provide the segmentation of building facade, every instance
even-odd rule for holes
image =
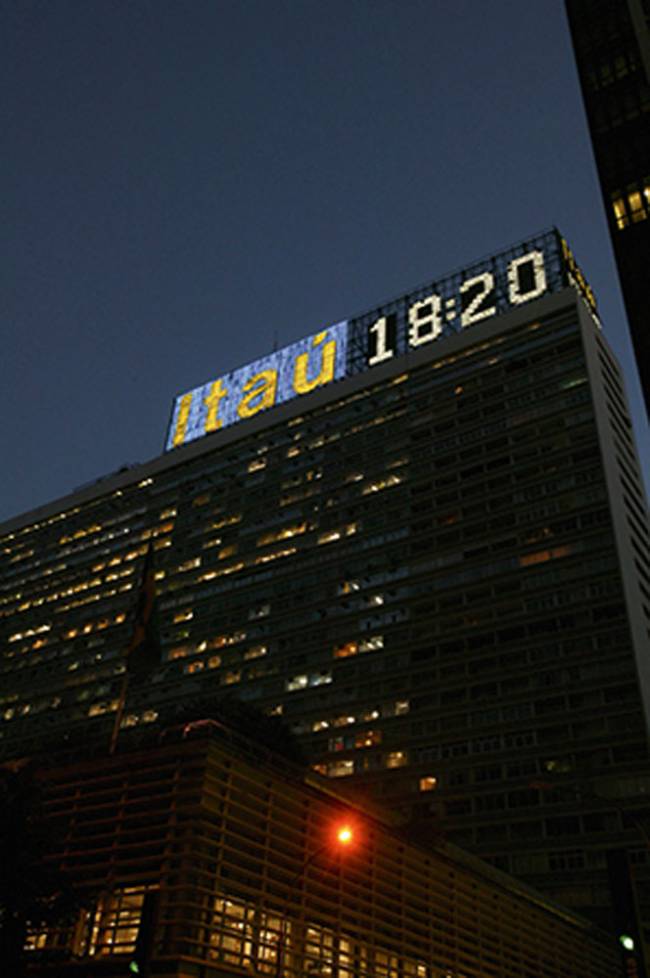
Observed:
[[[73,881],[84,904],[74,922],[29,933],[29,974],[63,978],[98,975],[113,978],[131,973],[181,978],[249,975],[378,978],[538,978],[615,978],[623,975],[623,961],[615,938],[447,843],[426,849],[414,844],[391,820],[354,807],[323,780],[293,767],[220,724],[203,722],[164,730],[135,744],[125,735],[115,756],[54,756],[40,774],[47,813],[59,827],[55,861]],[[349,828],[353,840],[344,848],[336,839],[341,824]]]
[[[7,757],[38,751],[80,734],[106,742],[118,708],[143,564],[151,547],[157,582],[161,660],[144,681],[130,682],[122,723],[126,728],[162,723],[190,699],[236,697],[284,720],[301,740],[315,769],[389,805],[407,819],[414,833],[455,842],[604,925],[617,926],[607,866],[612,851],[631,856],[643,919],[650,923],[648,721],[650,697],[650,569],[647,517],[631,425],[619,370],[595,317],[593,299],[565,244],[553,231],[313,337],[304,344],[176,398],[166,454],[1,526],[0,634],[3,653],[1,752]],[[447,325],[452,301],[462,322]],[[338,355],[347,336],[345,370]]]
[[[581,86],[603,199],[647,409],[650,404],[650,335],[645,288],[650,258],[650,5],[647,0],[567,0],[567,9]]]

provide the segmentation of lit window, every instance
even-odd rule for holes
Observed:
[[[292,546],[293,547],[288,547],[281,550],[272,552],[258,556],[255,560],[255,564],[265,563],[291,555],[297,552],[297,548]]]
[[[190,654],[191,650],[190,646],[180,646],[169,649],[168,658],[172,660],[185,657]]]
[[[145,892],[141,889],[131,888],[115,889],[99,899],[92,923],[91,936],[88,953],[99,956],[133,952],[134,950],[141,918]]]
[[[324,544],[338,540],[346,536],[354,535],[357,531],[358,527],[358,523],[351,523],[339,528],[328,531],[324,533],[320,534],[317,541],[319,545]]]
[[[321,534],[320,534],[317,541],[319,545],[335,541],[341,539],[341,532],[338,530],[334,530]]]
[[[334,649],[334,658],[338,659],[352,656],[357,654],[358,650],[358,643],[355,641],[351,641]]]
[[[331,777],[342,777],[352,775],[354,772],[354,764],[353,760],[339,760],[329,763],[327,766],[327,775]]]
[[[637,190],[636,190],[628,194],[628,201],[631,217],[633,222],[639,222],[646,219],[646,214],[643,199],[641,193]]]
[[[612,198],[612,203],[616,224],[618,229],[623,229],[629,224],[626,212],[624,199],[619,196]]]
[[[24,949],[28,951],[42,950],[47,946],[50,935],[50,932],[48,928],[44,928],[37,931],[35,930],[28,933],[25,940]]]
[[[361,719],[366,722],[374,720],[380,718],[380,713],[379,709],[374,708],[366,711],[362,714]]]
[[[402,477],[394,473],[382,479],[376,480],[365,485],[362,490],[362,494],[364,495],[380,491],[398,484],[402,482]]]
[[[293,677],[285,682],[285,687],[287,691],[294,691],[306,688],[309,684],[308,676],[305,674]]]
[[[309,686],[318,686],[331,683],[332,681],[332,674],[328,671],[321,671],[321,672],[310,675],[309,680]]]
[[[241,514],[234,514],[225,516],[216,522],[211,524],[211,529],[219,530],[227,526],[234,525],[240,522],[242,518]]]
[[[307,523],[303,523],[297,524],[279,529],[279,530],[270,532],[260,536],[257,542],[257,546],[262,546],[305,533],[308,530]]]
[[[267,653],[267,646],[262,644],[251,647],[244,654],[244,659],[249,660],[254,659],[265,656]]]
[[[222,537],[219,536],[206,541],[202,545],[202,549],[208,549],[217,546],[221,545],[222,541]]]
[[[177,566],[177,572],[186,572],[190,570],[201,566],[201,557],[196,557],[188,560]]]
[[[437,788],[438,782],[437,778],[434,776],[429,775],[419,778],[419,791],[424,792],[435,790]]]
[[[356,735],[354,743],[355,748],[367,748],[379,745],[382,739],[382,735],[381,731],[375,730],[369,730],[360,732]]]
[[[91,717],[117,711],[119,701],[115,700],[110,702],[103,702],[92,704],[88,710],[88,716]]]
[[[347,581],[343,581],[338,587],[337,592],[340,595],[345,595],[359,590],[361,586],[360,582],[357,580],[351,580]]]
[[[568,545],[525,555],[519,558],[519,562],[520,566],[528,566],[540,563],[570,555],[574,548]]]
[[[406,751],[395,751],[386,755],[385,760],[385,766],[388,768],[398,768],[404,766],[408,763],[408,756]]]
[[[343,715],[333,719],[332,724],[333,726],[338,727],[350,725],[356,723],[356,717],[348,715]]]
[[[359,651],[360,653],[372,651],[384,648],[384,639],[383,635],[374,635],[359,642]]]

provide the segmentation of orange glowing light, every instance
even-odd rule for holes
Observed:
[[[342,845],[348,845],[352,842],[353,838],[353,832],[349,825],[344,825],[339,828],[337,832],[337,838],[338,842]]]

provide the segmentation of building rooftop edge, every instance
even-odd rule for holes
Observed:
[[[431,344],[395,357],[366,371],[331,383],[302,397],[277,406],[256,416],[150,459],[107,474],[57,499],[10,518],[0,524],[1,537],[112,492],[124,489],[138,482],[191,461],[218,448],[227,446],[266,429],[323,406],[337,399],[448,355],[502,331],[514,329],[535,318],[552,315],[579,302],[586,304],[574,285],[535,300],[529,304],[494,317],[461,332],[446,336]]]
[[[547,897],[524,882],[500,870],[455,844],[439,838],[427,842],[421,838],[412,838],[404,820],[389,808],[366,799],[354,797],[354,792],[309,768],[305,768],[266,747],[262,756],[253,741],[228,723],[199,721],[199,725],[187,737],[184,728],[193,724],[170,726],[159,732],[154,744],[150,739],[122,740],[115,755],[106,754],[104,760],[115,766],[127,755],[156,753],[167,754],[183,749],[196,753],[197,747],[202,744],[206,753],[214,748],[238,754],[243,762],[255,766],[268,766],[279,779],[287,781],[328,798],[365,816],[402,844],[440,858],[477,876],[485,878],[500,889],[519,896],[546,912],[563,919],[570,925],[591,933],[602,941],[613,941],[615,936],[581,915]],[[86,745],[58,750],[47,758],[47,769],[62,768],[85,762],[97,766],[97,752]],[[163,740],[165,733],[181,732],[180,740]]]

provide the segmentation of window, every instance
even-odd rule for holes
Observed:
[[[617,191],[613,192],[611,196],[612,208],[617,229],[621,230],[627,227],[632,223],[637,223],[646,219],[650,210],[650,177],[646,177],[642,184],[629,184],[625,192]]]
[[[141,918],[145,894],[145,888],[130,887],[116,889],[110,893],[100,896],[91,926],[91,933],[88,954],[98,956],[132,952],[134,950]]]
[[[354,772],[354,762],[351,760],[338,760],[327,764],[327,775],[331,777],[340,777],[352,775]]]
[[[385,766],[388,768],[398,768],[408,764],[408,755],[406,751],[394,751],[386,755],[385,760]]]
[[[308,685],[308,676],[304,674],[302,675],[295,676],[287,681],[285,687],[287,691],[294,691],[306,688]]]
[[[339,659],[356,655],[358,651],[358,643],[355,641],[350,641],[334,649],[334,658]]]
[[[382,739],[382,732],[378,730],[368,730],[357,733],[354,742],[354,748],[366,748],[375,746],[380,744]]]
[[[362,640],[359,643],[358,649],[361,653],[384,648],[384,639],[383,635],[374,635]]]
[[[214,901],[214,910],[209,935],[210,949],[208,953],[210,958],[224,961],[241,966],[249,962],[252,950],[252,929],[253,911],[244,904],[217,897]]]
[[[432,791],[436,789],[438,785],[438,780],[435,776],[431,775],[420,777],[419,782],[419,791],[424,792]]]

